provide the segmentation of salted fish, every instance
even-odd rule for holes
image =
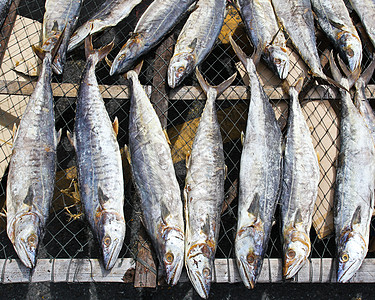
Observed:
[[[139,4],[143,0],[108,0],[103,3],[93,16],[75,31],[70,38],[67,50],[68,52],[74,49],[80,45],[88,35],[92,35],[96,33],[100,32],[108,28],[116,26],[119,22],[126,18],[131,12],[135,6]]]
[[[286,48],[286,41],[284,35],[279,26],[272,5],[271,0],[237,0],[236,3],[239,8],[242,20],[245,24],[248,34],[254,47],[261,48],[263,58],[270,68],[278,75],[280,79],[284,79],[287,77],[289,70],[289,59]]]
[[[61,134],[56,132],[51,81],[52,71],[51,67],[53,54],[47,51],[44,58],[40,75],[17,130],[13,143],[13,149],[9,167],[6,196],[7,216],[7,234],[23,264],[29,268],[35,267],[38,244],[43,238],[51,204],[54,190],[56,166],[56,150]]]
[[[73,136],[68,135],[76,151],[80,197],[83,208],[84,214],[100,244],[102,250],[105,270],[112,269],[122,248],[125,235],[124,202],[124,187],[121,156],[118,143],[116,138],[118,126],[117,118],[112,124],[105,107],[99,88],[95,73],[95,65],[108,54],[113,47],[112,43],[98,50],[93,49],[90,35],[85,42],[85,49],[87,60],[82,76],[77,98],[75,125]]]
[[[272,226],[272,222],[279,196],[279,189],[281,177],[282,141],[282,133],[269,100],[259,80],[253,60],[247,57],[231,38],[232,46],[245,67],[250,79],[251,96],[246,129],[246,134],[242,140],[243,146],[241,157],[239,183],[238,221],[235,245],[236,261],[241,278],[247,288],[254,288],[261,271],[264,256],[267,248]]]
[[[165,270],[167,283],[174,285],[178,282],[183,267],[184,249],[184,232],[183,209],[180,190],[176,177],[170,150],[167,139],[164,133],[159,119],[145,91],[141,85],[136,71],[132,70],[125,75],[130,79],[132,92],[129,119],[129,148],[132,171],[135,184],[140,196],[144,225],[156,251],[160,263]]]
[[[302,87],[303,79],[299,78],[296,87],[289,87],[290,103],[283,170],[282,189],[280,202],[281,208],[281,220],[284,258],[283,261],[283,276],[287,279],[292,278],[306,262],[311,250],[311,243],[309,235],[314,211],[314,207],[318,192],[318,186],[320,178],[320,173],[318,159],[312,141],[310,131],[302,112],[298,97],[298,94]]]
[[[140,56],[146,53],[160,42],[163,37],[179,22],[181,18],[189,9],[189,8],[196,0],[154,0],[143,14],[139,20],[134,31],[128,40],[121,49],[113,61],[110,71],[110,75],[122,73],[128,71]]]
[[[351,5],[356,12],[365,28],[368,35],[374,47],[375,47],[375,0],[349,0]]]
[[[334,45],[338,50],[342,58],[349,67],[352,72],[361,65],[362,57],[362,46],[360,38],[356,29],[350,17],[349,13],[343,0],[337,0],[333,1],[329,0],[311,0],[311,3],[319,24],[322,29]]]
[[[170,61],[168,69],[168,83],[171,88],[178,86],[182,82],[184,78],[191,74],[196,67],[201,63],[210,52],[219,34],[223,24],[225,15],[226,0],[199,0],[197,3],[198,8],[192,12],[180,33],[175,46],[173,55]]]
[[[338,259],[337,282],[348,282],[360,267],[368,251],[368,246],[371,220],[374,204],[375,172],[375,148],[371,133],[360,113],[353,103],[350,94],[346,91],[340,88],[341,102],[340,143],[339,164],[337,169],[335,193],[334,216],[334,221]],[[335,64],[331,52],[330,61],[331,69],[334,79],[349,90],[351,84],[349,83],[348,79],[343,77]]]
[[[232,83],[236,76],[236,73],[217,87],[210,86],[203,78],[196,68],[196,74],[199,82],[203,90],[207,96],[207,99],[193,143],[191,152],[186,162],[187,170],[184,192],[186,229],[185,234],[185,264],[188,276],[194,288],[201,297],[207,299],[209,294],[214,267],[214,262],[220,226],[220,219],[222,207],[224,199],[224,184],[226,173],[226,168],[224,158],[223,144],[215,106],[215,101],[218,95],[226,89]]]
[[[46,0],[45,5],[45,11],[43,20],[42,41],[41,49],[47,52],[52,50],[55,46],[61,34],[65,35],[61,41],[61,44],[52,66],[53,70],[56,74],[62,74],[66,59],[66,52],[70,36],[77,22],[83,0],[65,0],[61,1],[53,0]]]

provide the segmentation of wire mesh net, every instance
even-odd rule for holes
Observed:
[[[57,169],[55,193],[45,236],[39,250],[38,258],[100,258],[100,248],[83,215],[80,203],[74,150],[67,138],[66,131],[73,132],[77,90],[85,61],[83,45],[68,54],[63,75],[53,75],[52,83],[55,105],[56,129],[62,128],[63,135],[57,150]],[[230,88],[217,101],[218,118],[221,125],[228,174],[225,183],[225,201],[221,218],[221,226],[216,258],[234,258],[234,240],[236,231],[238,196],[238,180],[241,150],[241,132],[246,130],[249,93],[246,87],[247,80],[243,67],[239,64],[229,43],[229,34],[233,33],[236,41],[248,53],[252,53],[237,10],[230,8],[219,38],[210,54],[199,68],[211,84],[217,85],[236,72],[240,74]],[[5,208],[6,183],[12,143],[13,125],[19,123],[33,89],[41,63],[32,51],[31,46],[39,43],[44,10],[44,0],[20,1],[12,33],[1,65],[0,92],[0,205]],[[205,98],[194,76],[188,77],[179,88],[172,90],[166,86],[166,70],[179,32],[185,22],[181,22],[168,36],[166,41],[145,56],[145,61],[140,77],[166,127],[171,143],[171,151],[177,177],[182,191],[186,173],[185,158],[191,147],[205,102]],[[313,258],[335,257],[335,244],[333,235],[332,203],[338,152],[339,122],[339,109],[338,94],[318,79],[319,85],[311,84],[304,97],[303,108],[307,122],[310,127],[315,147],[320,157],[321,176],[311,236]],[[97,66],[96,74],[111,121],[117,116],[119,123],[118,143],[122,149],[128,141],[128,116],[130,104],[128,85],[123,76],[109,76],[109,67],[103,61]],[[137,257],[141,213],[127,165],[124,170],[125,183],[125,214],[127,230],[123,248],[119,257]],[[112,60],[135,27],[137,21],[152,0],[144,0],[129,16],[115,27],[95,36],[94,47],[100,47],[114,39],[115,46],[108,58]],[[262,62],[257,69],[284,132],[288,113],[288,104],[281,89],[281,81]],[[280,258],[282,254],[279,220],[277,209],[266,258]],[[3,215],[0,220],[0,258],[18,258],[6,234],[6,219]],[[103,0],[85,0],[77,26],[83,24],[100,6]],[[289,77],[293,83],[307,69],[296,53],[292,53],[293,58]],[[317,34],[320,54],[333,47],[319,30]],[[364,42],[363,66],[367,66],[371,59],[372,46]],[[369,98],[373,98],[371,84],[367,89]],[[328,68],[324,71],[329,74]]]

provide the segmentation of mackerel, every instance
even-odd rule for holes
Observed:
[[[337,0],[333,1],[329,0],[311,0],[311,3],[319,24],[322,29],[340,53],[340,55],[352,72],[361,65],[362,57],[362,46],[360,38],[356,29],[351,19],[348,11],[343,0]]]
[[[340,142],[339,164],[337,168],[334,213],[334,221],[338,259],[337,282],[345,282],[349,281],[361,265],[368,251],[368,246],[370,229],[370,225],[374,204],[375,172],[375,148],[371,133],[359,111],[354,105],[352,101],[349,93],[344,90],[340,89],[341,101]],[[333,76],[339,83],[349,89],[350,85],[348,79],[343,77],[334,62],[333,56],[331,52],[330,59],[330,63]]]
[[[303,79],[299,78],[296,87],[289,87],[290,103],[286,141],[283,174],[281,198],[280,202],[281,206],[281,218],[284,258],[283,263],[283,276],[287,279],[292,278],[306,262],[311,250],[310,231],[316,198],[317,198],[320,175],[319,165],[316,153],[314,149],[310,132],[302,112],[298,97],[299,92],[302,87]]]
[[[69,41],[67,49],[68,52],[74,49],[79,46],[88,35],[92,35],[96,33],[100,32],[108,28],[116,26],[119,22],[126,18],[131,12],[135,6],[139,4],[143,0],[108,0],[104,2],[93,16],[76,30],[72,35]]]
[[[237,0],[236,3],[240,11],[241,17],[246,26],[247,32],[254,47],[261,49],[264,60],[273,71],[276,72],[280,79],[284,79],[287,77],[289,70],[289,59],[286,48],[286,41],[284,35],[279,26],[270,0]]]
[[[145,91],[141,85],[136,71],[132,70],[125,75],[131,82],[132,96],[129,117],[129,145],[130,159],[134,181],[140,196],[143,216],[143,222],[155,249],[160,263],[165,270],[167,283],[174,285],[178,282],[183,267],[184,247],[184,229],[183,210],[179,185],[177,181],[168,142],[158,117]]]
[[[154,0],[140,18],[133,33],[117,55],[112,64],[110,71],[110,75],[122,73],[128,71],[140,56],[147,53],[150,49],[157,45],[162,39],[181,19],[195,0]]]
[[[214,268],[214,262],[220,226],[220,219],[222,207],[224,199],[224,184],[226,173],[226,168],[224,158],[223,144],[215,106],[215,101],[218,95],[222,92],[232,83],[236,76],[236,73],[217,87],[210,87],[196,68],[196,74],[199,82],[203,90],[207,95],[207,99],[194,140],[191,152],[186,162],[187,170],[184,192],[185,204],[186,234],[185,245],[185,263],[189,279],[197,292],[202,298],[208,298]]]
[[[53,56],[52,52],[46,52],[43,61],[42,69],[40,75],[22,118],[13,142],[13,149],[9,167],[6,202],[7,210],[7,234],[23,264],[29,268],[35,268],[38,245],[43,238],[47,219],[48,218],[54,190],[56,166],[56,148],[62,132],[56,133],[51,82],[52,71],[51,67]]]
[[[197,3],[198,8],[191,13],[181,32],[180,33],[175,46],[173,55],[170,61],[168,71],[168,83],[171,88],[178,86],[182,82],[184,78],[191,74],[194,69],[201,63],[210,52],[219,34],[223,24],[225,15],[226,0],[199,0]]]
[[[356,12],[365,28],[368,35],[374,47],[375,47],[375,0],[349,0],[351,5]]]
[[[282,133],[269,100],[259,80],[253,60],[247,57],[231,38],[232,47],[244,65],[250,78],[250,85],[251,95],[245,136],[242,141],[243,147],[240,166],[239,187],[238,220],[235,244],[236,261],[241,278],[247,288],[254,288],[261,271],[264,256],[267,248],[272,226],[272,221],[278,199],[281,176],[282,142]]]
[[[121,156],[118,143],[116,139],[118,127],[118,119],[112,124],[105,107],[99,88],[95,73],[95,65],[108,54],[113,47],[112,43],[98,50],[93,50],[90,35],[85,41],[85,49],[87,60],[82,76],[77,98],[75,126],[73,136],[68,135],[76,151],[80,197],[86,217],[94,233],[98,240],[103,253],[104,266],[107,270],[113,267],[122,248],[125,235],[125,222],[123,209],[124,205],[124,188]]]
[[[45,12],[43,20],[42,42],[41,49],[47,52],[52,50],[55,46],[61,35],[63,34],[63,39],[61,40],[61,44],[56,56],[54,59],[52,67],[54,72],[57,74],[62,74],[66,58],[66,52],[70,36],[77,22],[81,6],[83,0],[65,0],[61,1],[53,0],[46,0],[45,5]]]

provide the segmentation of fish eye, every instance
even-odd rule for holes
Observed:
[[[296,255],[296,254],[294,250],[290,249],[289,251],[288,249],[287,256],[289,259],[293,259]]]
[[[275,60],[274,60],[276,64],[281,64],[281,59],[276,58]]]
[[[27,239],[27,242],[30,246],[34,247],[36,243],[37,238],[35,234],[31,234]]]
[[[105,238],[103,240],[104,245],[108,247],[111,243],[111,239],[110,236],[105,236]]]
[[[254,263],[255,259],[254,255],[251,253],[250,252],[247,256],[247,262],[250,264]]]
[[[346,253],[342,255],[340,259],[341,259],[341,262],[346,263],[349,259],[349,255]]]
[[[202,274],[203,272],[203,276],[205,277],[208,277],[211,273],[210,269],[208,268],[204,268]]]
[[[186,69],[182,66],[178,68],[178,72],[181,73]]]
[[[170,252],[168,252],[165,257],[165,258],[168,263],[172,263],[174,259],[174,257],[172,253]]]
[[[354,55],[354,51],[353,50],[349,48],[348,50],[347,48],[347,55],[351,57],[355,56]]]

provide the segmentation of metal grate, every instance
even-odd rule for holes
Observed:
[[[84,217],[80,216],[81,208],[77,196],[77,183],[75,172],[75,153],[66,136],[66,130],[72,131],[74,127],[75,97],[85,61],[83,45],[68,55],[63,75],[52,77],[55,105],[56,129],[62,128],[63,135],[57,151],[58,158],[56,188],[45,236],[38,254],[38,258],[100,258],[99,246]],[[40,65],[31,50],[31,45],[38,43],[44,8],[44,0],[29,0],[20,2],[15,25],[1,66],[0,77],[0,205],[5,208],[7,169],[11,151],[13,123],[19,122],[37,78],[23,74],[34,75]],[[318,235],[329,222],[322,212],[332,196],[338,144],[338,119],[339,105],[334,91],[318,80],[323,86],[313,86],[306,96],[303,108],[318,152],[321,158],[321,170],[320,195],[316,204],[316,216],[321,222],[315,222],[311,230],[312,258],[330,258],[335,256],[335,243],[331,233],[321,239]],[[181,87],[171,91],[163,82],[156,85],[155,76],[162,77],[169,61],[165,58],[172,55],[173,47],[165,47],[168,53],[153,51],[146,56],[140,79],[150,93],[157,91],[157,99],[169,98],[167,111],[161,109],[161,114],[167,117],[167,130],[172,144],[171,150],[177,176],[182,190],[186,173],[185,156],[192,144],[194,136],[205,101],[194,76],[187,78]],[[246,124],[249,94],[245,86],[246,78],[238,76],[234,84],[217,101],[218,116],[221,123],[228,174],[225,185],[226,196],[225,211],[223,208],[217,258],[234,258],[234,241],[237,219],[237,188],[241,150],[240,133],[246,129]],[[242,26],[234,26],[239,20],[239,16],[234,9],[230,9],[220,37],[211,53],[199,68],[211,84],[217,85],[234,73],[244,71],[237,61],[228,41],[228,33],[233,32],[236,40],[247,53],[251,53]],[[119,128],[118,141],[121,148],[127,143],[128,114],[130,105],[126,80],[120,76],[109,76],[109,67],[103,61],[97,66],[96,73],[110,118],[119,117]],[[129,175],[129,168],[125,168],[125,205],[124,210],[127,223],[127,230],[124,245],[119,257],[136,257],[141,214]],[[98,47],[115,40],[115,47],[108,58],[112,60],[135,26],[136,22],[151,0],[144,0],[142,4],[137,6],[130,15],[116,27],[95,36],[94,47]],[[265,66],[260,65],[258,69],[266,90],[269,95],[281,125],[285,132],[288,104],[281,91],[281,82]],[[279,220],[277,209],[266,258],[280,258],[282,254]],[[17,258],[5,229],[6,220],[0,217],[0,259]],[[86,21],[104,0],[86,0],[83,5],[78,25]],[[303,64],[298,58],[291,66],[290,81],[296,80],[303,70]],[[318,31],[320,55],[330,45],[326,38]],[[182,25],[182,21],[168,37],[174,44]],[[369,63],[371,50],[365,50],[363,61],[364,67]],[[163,67],[155,69],[156,61]],[[372,89],[368,88],[371,98],[373,98]],[[373,47],[364,43],[365,49]]]

